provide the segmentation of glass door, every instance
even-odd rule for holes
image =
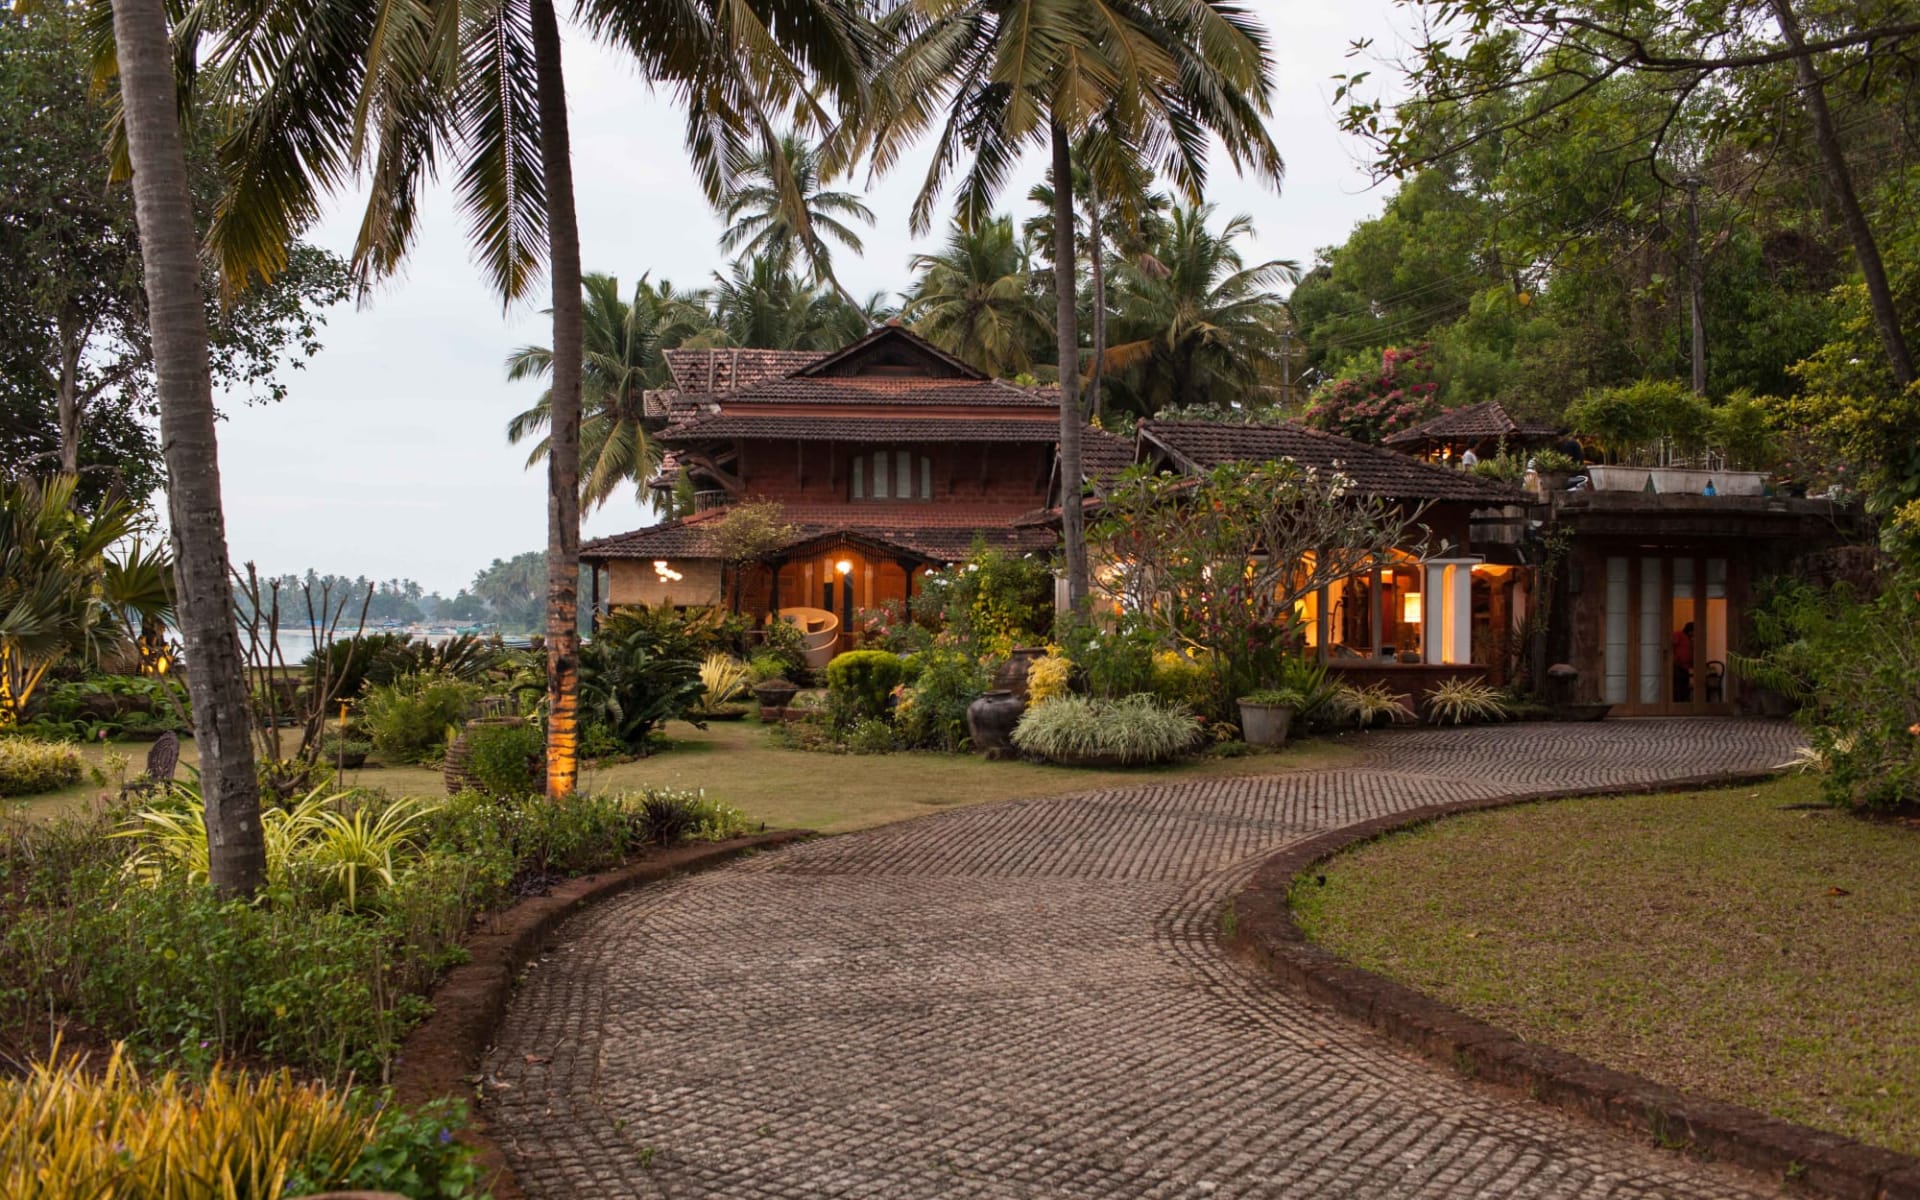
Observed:
[[[1687,715],[1729,711],[1733,696],[1726,665],[1729,635],[1728,566],[1726,558],[1643,553],[1607,557],[1605,578],[1601,694],[1622,715]]]

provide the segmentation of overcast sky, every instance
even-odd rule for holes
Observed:
[[[232,557],[274,573],[305,570],[411,578],[450,596],[491,560],[545,546],[544,474],[524,469],[525,452],[506,445],[503,426],[540,391],[536,384],[508,385],[500,364],[519,345],[549,341],[538,302],[504,312],[469,256],[461,219],[444,193],[429,201],[408,271],[361,306],[334,309],[323,335],[325,350],[298,372],[288,372],[288,400],[261,408],[228,401],[219,444]],[[684,163],[677,114],[618,57],[575,35],[566,46],[577,191],[585,267],[630,280],[647,271],[687,288],[705,284],[724,259],[715,244],[720,227]],[[1310,263],[1316,248],[1342,241],[1354,223],[1378,212],[1386,194],[1370,188],[1358,145],[1338,132],[1329,102],[1333,75],[1355,69],[1348,43],[1361,36],[1391,48],[1395,25],[1405,20],[1390,0],[1253,0],[1273,37],[1277,61],[1274,135],[1289,168],[1281,193],[1235,178],[1222,160],[1210,188],[1222,214],[1251,213],[1259,235],[1251,254]],[[836,271],[855,295],[903,289],[915,244],[906,217],[923,160],[910,162],[866,192],[878,225],[864,236],[865,258],[836,255]],[[586,538],[649,525],[655,518],[629,494],[588,516]],[[348,199],[309,236],[342,254],[349,251],[359,212]],[[1006,196],[1019,203],[1042,167],[1036,152]]]

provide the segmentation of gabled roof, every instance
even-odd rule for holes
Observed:
[[[946,352],[894,321],[889,321],[859,339],[792,372],[797,377],[859,377],[865,375],[891,375],[897,377],[911,372],[918,378],[951,378],[983,381],[989,376],[970,364]]]
[[[1094,426],[1087,426],[1083,434],[1082,449],[1082,470],[1085,477],[1099,490],[1104,490],[1117,476],[1137,461],[1137,444],[1135,440],[1121,437]]]
[[[826,352],[728,347],[724,348],[674,348],[662,352],[677,388],[680,392],[701,394],[731,391],[770,379],[784,377],[825,357]]]
[[[766,404],[799,405],[862,405],[975,408],[979,407],[1053,409],[1057,407],[1057,388],[1025,388],[1006,381],[915,377],[824,377],[796,376],[766,381],[717,398],[723,407]]]
[[[1202,471],[1233,463],[1265,462],[1286,459],[1319,469],[1343,471],[1360,491],[1389,498],[1419,500],[1454,500],[1488,504],[1522,503],[1524,498],[1517,490],[1461,471],[1422,462],[1396,452],[1291,423],[1262,425],[1199,421],[1153,421],[1139,422],[1139,435],[1145,443],[1162,450],[1183,470]]]
[[[767,414],[722,412],[671,425],[656,436],[665,444],[682,445],[721,440],[774,440],[923,443],[952,442],[992,442],[1053,443],[1058,437],[1057,425],[1046,420],[1014,417],[904,417],[823,413]]]
[[[1420,424],[1385,437],[1386,445],[1409,445],[1430,442],[1474,442],[1506,438],[1531,440],[1557,437],[1561,431],[1551,423],[1534,420],[1515,420],[1498,401],[1487,401],[1452,410]]]

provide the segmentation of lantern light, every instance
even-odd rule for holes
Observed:
[[[1411,624],[1418,624],[1422,619],[1423,610],[1421,593],[1410,592],[1402,595],[1402,618],[1404,623]]]
[[[837,571],[840,575],[845,576],[849,575],[853,569],[853,565],[849,559],[839,559],[835,565]]]

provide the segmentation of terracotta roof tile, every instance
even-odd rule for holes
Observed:
[[[906,376],[890,377],[847,377],[826,376],[769,379],[716,398],[723,404],[776,404],[930,406],[1050,409],[1057,407],[1057,388],[1026,388],[1001,380],[944,379]]]
[[[1204,470],[1234,462],[1261,462],[1289,458],[1304,465],[1344,471],[1361,490],[1374,495],[1413,500],[1457,500],[1492,504],[1521,503],[1524,497],[1511,488],[1454,469],[1428,464],[1399,453],[1293,424],[1247,425],[1199,421],[1142,421],[1139,435],[1166,450],[1183,468]]]
[[[825,352],[728,347],[707,349],[674,348],[663,352],[677,389],[686,393],[708,393],[730,391],[769,379],[782,377],[828,357]]]
[[[1384,438],[1385,444],[1398,446],[1430,442],[1474,441],[1507,438],[1538,439],[1556,437],[1560,432],[1552,423],[1533,420],[1516,421],[1498,401],[1488,401],[1455,409],[1410,428]]]
[[[741,414],[724,412],[692,419],[662,430],[657,437],[666,444],[687,444],[713,440],[823,440],[869,442],[989,442],[1052,443],[1058,439],[1058,427],[1047,420],[980,417],[880,417],[849,414]]]
[[[906,512],[907,506],[891,506],[902,511],[854,512],[795,506],[789,511],[797,530],[787,547],[797,547],[826,539],[847,536],[890,545],[925,558],[948,562],[965,558],[977,538],[999,548],[1030,550],[1050,548],[1057,539],[1050,529],[1014,528],[1010,519],[983,527],[981,513],[964,522],[947,520],[934,506],[919,506],[922,511]],[[596,539],[583,545],[580,553],[589,559],[713,558],[717,552],[711,540],[710,523],[725,514],[721,508],[643,529]],[[885,511],[889,506],[871,506]]]
[[[1082,446],[1082,465],[1084,475],[1099,489],[1106,487],[1122,472],[1136,462],[1136,441],[1088,425],[1084,432]]]

